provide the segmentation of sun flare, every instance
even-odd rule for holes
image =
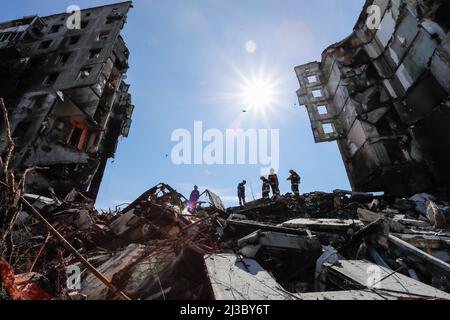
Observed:
[[[255,79],[246,83],[243,90],[243,97],[245,106],[249,108],[257,108],[257,109],[269,107],[275,102],[275,93],[274,84],[270,80],[266,79]]]
[[[262,62],[257,66],[253,65],[248,67],[244,70],[236,66],[233,62],[229,60],[229,64],[238,77],[238,79],[229,78],[232,85],[231,91],[223,94],[222,98],[231,100],[234,106],[233,110],[239,109],[238,118],[233,122],[237,123],[237,126],[242,125],[242,121],[246,120],[250,121],[257,120],[266,125],[270,125],[270,122],[273,118],[278,116],[276,110],[280,107],[282,107],[282,103],[285,93],[282,88],[285,80],[279,76],[276,66],[272,66],[270,71]]]

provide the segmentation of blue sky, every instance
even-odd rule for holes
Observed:
[[[288,192],[291,188],[286,180],[289,169],[295,168],[302,177],[301,192],[328,191],[338,188],[350,188],[344,167],[336,143],[315,144],[306,110],[299,108],[296,93],[298,86],[294,66],[319,59],[323,49],[349,35],[363,6],[364,0],[135,0],[123,33],[131,54],[127,83],[131,83],[131,91],[136,107],[130,137],[121,141],[115,159],[108,164],[97,205],[101,208],[113,207],[118,204],[129,202],[154,185],[160,182],[168,183],[185,195],[189,195],[193,184],[208,188],[222,196],[226,205],[235,205],[236,186],[243,178],[248,181],[248,195],[251,199],[251,186],[256,196],[260,193],[260,165],[242,165],[221,166],[191,165],[177,166],[172,163],[170,155],[175,143],[170,138],[174,129],[183,128],[192,131],[195,120],[202,120],[205,128],[227,129],[239,119],[242,129],[280,129],[280,176],[282,192]],[[260,70],[277,80],[277,100],[267,112],[267,122],[259,113],[249,112],[244,114],[242,102],[231,96],[242,90],[242,76],[249,77]],[[0,19],[4,21],[36,13],[42,16],[65,11],[68,6],[75,4],[85,8],[115,2],[92,0],[39,0],[19,0],[3,2]],[[245,51],[247,41],[254,41],[257,47],[255,53]]]

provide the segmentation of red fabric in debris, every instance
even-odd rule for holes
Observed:
[[[0,276],[5,288],[12,300],[51,300],[52,298],[47,292],[40,288],[37,284],[33,283],[29,283],[21,286],[17,286],[15,282],[14,271],[12,267],[3,259],[0,259]]]

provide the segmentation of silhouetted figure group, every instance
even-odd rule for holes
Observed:
[[[260,179],[262,183],[262,198],[266,200],[270,200],[270,193],[272,190],[273,198],[277,200],[280,196],[279,180],[277,175],[274,169],[271,169],[270,173],[267,178],[265,176],[261,176]],[[286,179],[291,182],[291,188],[292,192],[296,197],[300,197],[300,190],[301,177],[293,170],[289,170],[290,176]],[[245,192],[245,188],[246,182],[245,180],[238,184],[237,190],[239,201],[239,206],[244,207],[246,203],[245,199],[246,197]]]

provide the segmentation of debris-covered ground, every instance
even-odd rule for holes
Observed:
[[[208,190],[208,207],[199,207],[193,215],[185,208],[183,196],[169,186],[162,184],[150,189],[120,212],[98,213],[83,195],[74,192],[64,199],[51,199],[17,192],[15,199],[9,199],[8,188],[1,184],[2,218],[1,299],[86,299],[93,300],[116,299],[188,299],[307,299],[449,299],[450,253],[448,246],[450,242],[448,205],[424,193],[409,199],[393,199],[337,190],[332,194],[316,192],[297,197],[288,194],[278,199],[253,201],[244,208],[225,209],[218,196]],[[5,219],[5,212],[15,215],[14,219]],[[14,208],[8,207],[10,201],[16,201]]]
[[[227,299],[248,300],[278,299],[282,300],[415,299],[450,299],[450,229],[449,204],[428,194],[418,194],[406,200],[338,190],[331,193],[315,192],[297,197],[290,194],[277,198],[256,200],[243,207],[225,209],[219,196],[208,190],[204,191],[207,201],[201,201],[195,210],[188,210],[186,198],[168,185],[162,184],[153,187],[123,209],[116,212],[98,212],[89,198],[73,189],[64,199],[24,193],[25,181],[29,172],[40,168],[32,168],[20,173],[10,171],[9,164],[14,148],[5,108],[0,99],[7,142],[7,150],[0,158],[0,300],[96,300],[121,299],[164,300],[168,299],[187,300]]]

